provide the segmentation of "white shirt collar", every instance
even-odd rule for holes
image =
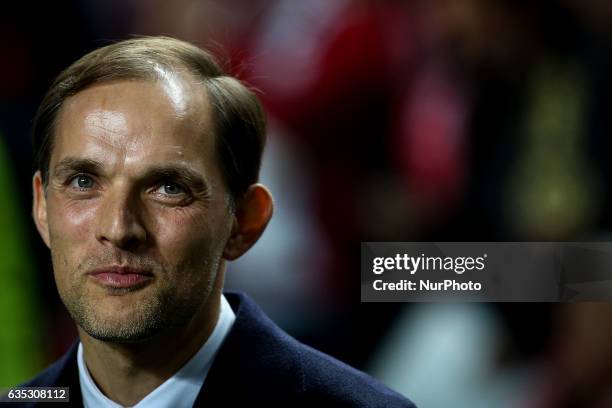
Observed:
[[[133,407],[138,408],[163,407],[170,406],[179,408],[184,407],[192,407],[203,384],[216,354],[235,321],[235,315],[225,297],[221,295],[219,319],[212,333],[197,353],[181,368],[170,378],[155,389]],[[82,345],[79,341],[77,356],[80,386],[85,408],[121,408],[122,406],[107,398],[99,389],[91,377],[84,361]]]

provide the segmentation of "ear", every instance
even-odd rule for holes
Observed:
[[[47,206],[44,188],[40,171],[37,171],[33,177],[33,209],[32,213],[35,224],[40,235],[47,247],[50,247],[49,233],[47,217]]]
[[[253,184],[249,188],[242,199],[237,205],[233,229],[230,237],[223,252],[223,257],[228,260],[232,260],[236,259],[242,255],[255,244],[265,229],[273,213],[273,202],[271,194],[267,188],[260,184]]]

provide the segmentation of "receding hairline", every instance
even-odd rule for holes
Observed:
[[[125,83],[156,85],[164,86],[174,79],[178,79],[189,93],[197,86],[202,91],[194,93],[202,97],[203,108],[202,115],[194,115],[195,120],[194,124],[204,136],[213,138],[213,143],[217,144],[215,128],[215,116],[213,102],[214,96],[209,81],[224,78],[235,80],[234,78],[224,75],[218,77],[204,78],[200,77],[187,66],[178,62],[171,64],[161,64],[148,59],[149,68],[136,71],[126,71],[121,75],[103,78],[92,82],[78,89],[78,91],[71,94],[63,100],[55,116],[50,130],[53,134],[51,139],[53,143],[49,157],[49,164],[57,139],[60,122],[65,113],[66,107],[73,103],[75,99],[85,93],[100,87],[116,86]],[[168,89],[163,89],[169,99]],[[176,78],[168,78],[173,75]]]
[[[188,72],[179,72],[175,79],[162,78],[130,77],[120,78],[99,82],[95,82],[81,89],[77,92],[64,99],[55,116],[54,131],[56,131],[57,122],[63,114],[67,106],[75,103],[75,99],[83,96],[84,93],[92,92],[97,88],[117,86],[121,86],[126,84],[133,85],[148,85],[154,87],[161,86],[170,104],[175,110],[179,111],[178,102],[174,99],[178,96],[173,94],[174,91],[186,92],[191,95],[196,97],[203,108],[204,117],[197,115],[196,117],[202,119],[198,121],[200,125],[204,119],[211,122],[211,129],[204,129],[205,132],[214,135],[214,117],[212,95],[206,83],[200,80]],[[180,82],[181,90],[172,89],[175,84],[170,83],[176,79]],[[186,107],[196,105],[189,102]],[[195,100],[190,97],[188,101]],[[194,90],[194,88],[200,88],[200,90]]]

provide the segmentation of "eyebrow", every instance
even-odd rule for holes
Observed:
[[[59,177],[64,175],[68,173],[78,172],[95,173],[101,173],[103,166],[101,162],[91,159],[77,158],[71,157],[67,157],[54,166],[53,171],[55,177]]]
[[[145,172],[141,179],[150,180],[170,179],[177,180],[182,180],[188,184],[197,191],[205,193],[210,193],[210,186],[206,179],[196,171],[182,164],[169,164],[149,167]],[[103,164],[99,161],[92,159],[83,158],[67,157],[54,166],[54,176],[61,178],[70,174],[79,172],[97,174],[103,174]]]

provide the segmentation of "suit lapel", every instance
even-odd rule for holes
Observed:
[[[257,403],[277,403],[288,400],[302,390],[301,374],[302,370],[298,356],[299,352],[293,343],[294,341],[268,318],[250,298],[243,294],[233,293],[225,293],[226,296],[236,315],[236,319],[230,332],[221,347],[210,370],[206,380],[193,406],[200,407],[219,406],[221,401],[226,406],[248,406]]]

